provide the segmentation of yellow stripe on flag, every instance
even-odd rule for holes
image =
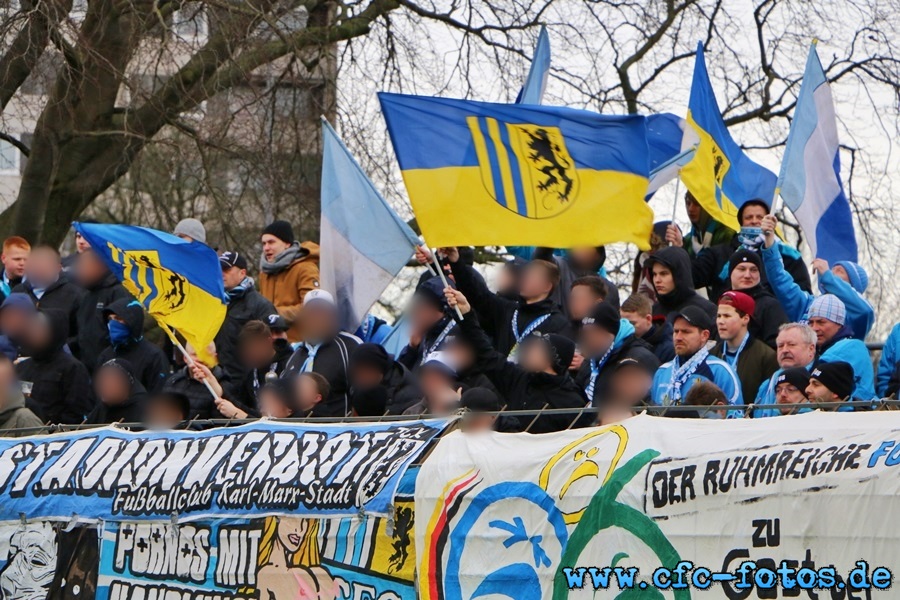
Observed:
[[[516,197],[510,165],[510,158],[500,136],[500,132],[497,120],[492,118],[486,118],[489,135],[495,149],[501,174],[504,195],[506,202],[507,208],[513,211],[516,211]]]

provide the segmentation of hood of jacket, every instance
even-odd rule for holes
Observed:
[[[613,343],[613,351],[616,351],[622,348],[630,338],[634,337],[635,329],[629,321],[625,319],[621,319],[619,332],[618,332]]]
[[[658,263],[668,267],[672,273],[675,286],[672,292],[665,294],[657,294],[660,304],[666,308],[673,308],[678,306],[695,294],[691,266],[690,256],[683,248],[673,247],[666,247],[659,250],[650,257],[645,264],[652,269],[652,263]]]
[[[556,302],[553,298],[551,292],[551,297],[546,298],[543,300],[533,303],[526,303],[524,299],[520,297],[518,299],[518,308],[521,313],[525,313],[533,315],[539,315],[558,312],[558,307]]]
[[[112,314],[123,320],[131,333],[133,338],[138,339],[143,336],[144,316],[144,308],[137,300],[133,299],[122,298],[106,306],[103,311],[105,318]]]
[[[651,327],[651,328],[642,338],[650,344],[654,346],[666,339],[672,341],[673,330],[672,326],[668,321],[664,320],[661,322],[654,322]]]
[[[84,287],[89,291],[97,291],[115,286],[119,283],[119,281],[112,272],[108,273],[97,281]]]

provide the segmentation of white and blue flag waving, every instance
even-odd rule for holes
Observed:
[[[525,82],[516,100],[516,104],[524,104],[541,105],[546,86],[551,62],[551,57],[549,37],[545,26],[542,25],[531,66]]]
[[[420,240],[413,231],[394,211],[377,190],[330,125],[323,118],[323,160],[321,189],[320,276],[322,288],[333,293],[339,308],[342,329],[353,332],[380,295],[411,257]]]
[[[815,41],[811,46],[777,184],[781,195],[803,229],[814,256],[826,260],[831,264],[843,260],[857,262],[857,247],[850,206],[841,182],[839,148],[834,104],[829,84],[818,56]]]

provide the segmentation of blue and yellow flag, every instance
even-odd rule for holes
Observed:
[[[213,340],[225,318],[226,302],[220,264],[214,249],[199,242],[189,242],[168,233],[136,226],[77,223],[72,225],[90,244],[124,286],[162,326],[177,330],[193,347],[205,364],[215,364],[215,360],[206,354],[206,348]]]
[[[770,206],[773,199],[776,182],[775,174],[751,160],[730,135],[719,110],[706,67],[702,42],[697,50],[687,120],[682,150],[697,147],[693,159],[680,169],[680,177],[690,192],[710,215],[714,219],[736,231],[740,229],[737,219],[737,213],[742,204],[750,200],[760,200]]]
[[[417,221],[427,242],[433,246],[482,245],[545,246],[563,248],[600,245],[615,242],[632,242],[646,249],[654,216],[644,200],[649,177],[647,133],[643,116],[606,116],[568,108],[499,104],[383,93],[378,95]]]

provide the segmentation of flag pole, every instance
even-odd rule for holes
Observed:
[[[675,200],[673,204],[673,210],[671,224],[677,227],[676,223],[677,209],[679,200],[680,190],[680,170],[679,175],[676,179],[676,183]],[[673,245],[670,241],[669,246]]]
[[[449,283],[437,257],[437,253],[436,248],[432,253],[435,268],[437,271],[438,275],[441,279],[444,288],[450,287]],[[465,318],[458,306],[455,306],[455,311],[461,321]]]
[[[420,240],[418,244],[414,244],[414,248],[421,251],[427,255],[431,251],[424,245],[424,241]],[[430,262],[426,262],[425,265],[429,272],[433,275],[439,275],[435,270]]]
[[[181,351],[188,366],[193,367],[195,363],[192,357],[187,353],[186,348],[182,345],[168,325],[160,321],[157,321],[158,325],[162,328],[174,345]],[[216,400],[220,397],[215,391],[206,377],[203,377],[202,382],[213,397]]]

